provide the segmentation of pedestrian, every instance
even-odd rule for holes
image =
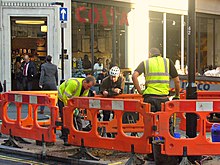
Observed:
[[[121,76],[119,67],[115,66],[111,68],[109,72],[109,76],[108,76],[105,78],[103,80],[100,86],[100,93],[105,97],[110,97],[118,95],[123,93],[124,88],[125,84],[125,80],[124,77]],[[103,121],[109,121],[111,113],[113,113],[114,112],[110,111],[105,110],[104,112],[103,110]],[[109,137],[111,137],[111,135],[109,134],[106,135]]]
[[[179,99],[180,82],[178,74],[173,62],[169,59],[167,58],[163,58],[160,53],[159,49],[155,48],[151,48],[150,51],[149,55],[149,59],[142,61],[133,73],[132,78],[134,85],[137,90],[139,94],[143,95],[144,99],[144,102],[152,104],[151,105],[151,112],[156,112],[161,111],[161,103],[164,103],[170,99],[168,99],[169,89],[169,84],[170,76],[173,80],[175,85],[175,94],[174,99]],[[138,77],[143,73],[144,73],[145,79],[145,88],[142,92],[140,85],[139,84]],[[153,155],[154,154],[148,154],[146,158],[146,160],[154,160]]]
[[[106,68],[103,68],[102,71],[98,76],[96,80],[96,83],[101,84],[104,78],[108,76],[108,72]]]
[[[21,58],[22,57],[18,56],[17,55],[16,60],[14,64],[14,71],[15,77],[14,75],[16,84],[16,90],[19,91],[23,90],[22,79],[23,81],[22,70],[21,64],[22,64]]]
[[[24,62],[22,64],[22,68],[23,78],[22,83],[23,81],[23,90],[26,90],[31,91],[33,88],[33,83],[36,73],[36,69],[35,65],[30,59],[28,55],[25,55],[24,58]]]
[[[97,80],[98,75],[102,73],[103,67],[102,58],[98,58],[97,64],[96,62],[93,67],[94,71],[94,76]]]
[[[87,54],[84,55],[83,64],[83,69],[91,69],[91,67],[92,65],[90,60],[89,59]]]
[[[68,98],[69,99],[73,97],[83,97],[88,96],[90,88],[95,85],[96,79],[95,81],[95,77],[91,76],[88,76],[84,78],[71,78],[65,81],[59,86],[58,91],[58,104],[61,120],[63,123],[63,107],[67,105]],[[76,129],[81,130],[82,130],[82,122],[80,117],[78,114],[78,110],[75,110],[74,113],[74,125]],[[68,131],[62,127],[62,133],[61,137],[64,141],[64,145],[68,145],[67,140]]]
[[[48,55],[47,57],[46,55],[46,63],[42,64],[41,67],[40,78],[39,83],[39,87],[43,89],[44,90],[57,90],[58,80],[58,70],[56,65],[51,63],[52,59],[52,56]],[[42,114],[44,113],[44,109],[42,106],[40,112]]]

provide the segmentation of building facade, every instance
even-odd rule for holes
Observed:
[[[14,88],[13,65],[17,56],[22,56],[28,53],[33,60],[42,63],[46,55],[53,55],[53,61],[59,68],[59,76],[61,77],[61,33],[61,23],[60,19],[63,14],[67,15],[67,20],[63,26],[64,30],[64,39],[63,43],[65,52],[64,59],[64,78],[66,79],[73,76],[80,68],[80,61],[84,60],[84,56],[87,55],[91,63],[91,67],[84,70],[87,72],[92,72],[92,66],[96,61],[97,58],[101,58],[105,67],[108,68],[110,63],[116,64],[123,68],[129,68],[133,71],[142,60],[148,58],[148,50],[152,47],[158,47],[161,51],[164,57],[168,57],[172,59],[181,72],[183,73],[187,63],[186,49],[187,33],[186,29],[187,25],[188,1],[184,0],[172,1],[174,0],[151,0],[147,1],[129,0],[96,0],[98,1],[84,0],[60,1],[67,10],[67,13],[60,13],[60,5],[55,5],[53,0],[36,1],[30,0],[0,0],[0,60],[0,69],[1,67],[0,81],[6,80],[7,84],[7,90],[17,90]],[[196,66],[198,72],[202,72],[204,68],[210,65],[214,66],[218,66],[220,56],[219,52],[220,32],[219,30],[220,22],[219,18],[220,12],[217,7],[220,2],[215,0],[196,0],[197,24],[197,46],[196,51],[197,55]]]

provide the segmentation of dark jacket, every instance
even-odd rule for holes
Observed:
[[[51,63],[47,62],[41,65],[41,70],[39,84],[42,85],[49,84],[57,86],[58,84],[58,71],[57,66]]]
[[[113,89],[117,88],[121,89],[121,92],[119,93],[123,93],[124,88],[125,84],[125,82],[124,78],[120,76],[116,82],[114,83],[110,78],[110,76],[107,76],[107,77],[103,79],[102,84],[100,86],[100,93],[102,94],[104,90],[108,91],[109,95],[109,97],[114,96],[119,94],[113,91],[115,90]]]
[[[3,88],[1,82],[0,83],[0,92],[3,92]]]
[[[29,81],[33,81],[34,77],[35,77],[37,72],[36,73],[36,68],[34,62],[30,61],[28,62],[29,64],[27,70],[27,77]],[[24,74],[25,62],[23,62],[22,65],[22,71],[24,77]]]

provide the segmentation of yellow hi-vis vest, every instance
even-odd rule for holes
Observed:
[[[63,100],[64,105],[67,105],[67,100],[75,96],[80,96],[80,94],[82,87],[82,83],[84,79],[85,78],[71,78],[65,81],[59,86],[58,91],[58,97],[62,102]],[[86,90],[85,90],[81,96],[88,96],[89,90],[90,89]]]
[[[157,57],[152,57],[145,61],[144,60],[145,74],[145,90],[143,93],[143,95],[147,94],[162,95],[168,95],[169,93],[169,59],[161,57],[162,56],[155,56]]]

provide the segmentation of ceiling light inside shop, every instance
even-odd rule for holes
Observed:
[[[41,32],[47,32],[47,25],[42,25],[41,28]]]
[[[18,24],[37,24],[35,25],[40,24],[45,24],[45,21],[39,20],[16,20],[15,23]]]

